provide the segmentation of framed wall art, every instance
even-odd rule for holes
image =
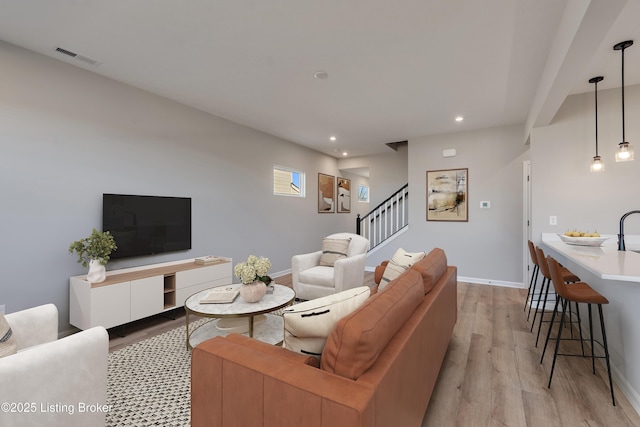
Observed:
[[[335,176],[323,174],[318,172],[318,213],[333,213],[335,210]]]
[[[350,213],[351,193],[350,188],[352,180],[338,177],[337,180],[337,213]]]
[[[358,188],[358,202],[369,203],[369,187],[365,185],[359,185]]]
[[[468,222],[468,168],[456,169],[427,171],[427,208],[426,221],[449,221]]]

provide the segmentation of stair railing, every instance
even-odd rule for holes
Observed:
[[[356,233],[369,239],[371,249],[377,246],[407,226],[408,226],[408,183],[401,188],[371,211],[362,217],[358,214],[356,220]]]

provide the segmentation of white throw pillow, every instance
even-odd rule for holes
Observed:
[[[351,239],[336,239],[324,238],[322,242],[322,252],[320,262],[320,266],[328,266],[333,267],[336,261],[347,257],[347,253],[348,249]]]
[[[17,344],[11,328],[6,319],[2,313],[0,313],[0,358],[6,356],[11,355],[16,353],[17,349]]]
[[[379,291],[384,290],[390,282],[397,278],[414,264],[424,258],[426,254],[425,252],[410,253],[401,248],[399,248],[387,265],[384,272],[378,288]]]
[[[291,306],[283,311],[284,327],[284,336],[283,347],[295,352],[320,358],[327,338],[339,320],[352,312],[365,302],[370,294],[370,289],[367,285],[344,291]]]

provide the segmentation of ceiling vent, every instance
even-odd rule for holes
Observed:
[[[395,151],[398,151],[398,149],[400,146],[404,146],[408,144],[408,142],[409,141],[406,140],[402,141],[386,143],[387,146]]]
[[[98,66],[101,64],[100,62],[88,57],[81,55],[66,49],[60,47],[56,47],[55,50],[57,52],[75,59],[86,63],[94,66]]]

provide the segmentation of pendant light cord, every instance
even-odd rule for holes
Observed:
[[[595,135],[596,153],[596,157],[598,157],[598,105],[597,86],[598,82],[596,79],[595,84]]]
[[[625,48],[624,47],[621,49],[622,59],[621,75],[622,91],[622,98],[621,96],[622,102],[622,143],[626,142],[625,135],[625,108],[624,87],[624,52]]]

